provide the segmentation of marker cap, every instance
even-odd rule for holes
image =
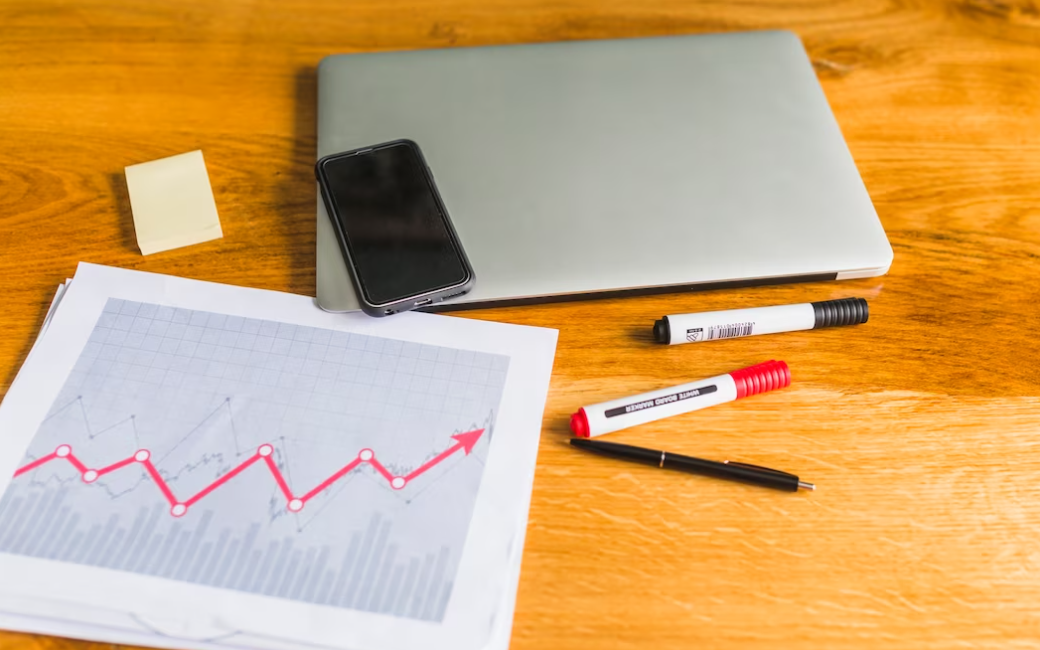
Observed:
[[[736,398],[738,399],[790,386],[791,377],[788,365],[783,361],[771,360],[729,373],[736,386]]]
[[[815,321],[814,329],[830,327],[861,324],[867,322],[869,315],[869,309],[867,301],[862,298],[849,298],[847,299],[838,299],[811,303],[814,311]]]

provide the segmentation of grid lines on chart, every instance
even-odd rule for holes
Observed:
[[[0,501],[0,551],[107,567],[201,584],[438,621],[450,596],[508,370],[507,357],[324,329],[111,299],[106,306],[78,360],[19,466],[24,468]],[[155,486],[165,485],[178,496],[194,494],[220,483],[191,507],[178,507]],[[461,445],[455,436],[477,430],[488,432]],[[353,459],[361,460],[335,482],[326,482]],[[93,471],[134,457],[110,472]],[[64,444],[76,452],[64,457]],[[221,479],[239,467],[232,480]],[[264,461],[248,463],[258,453]]]

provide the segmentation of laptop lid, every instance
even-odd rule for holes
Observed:
[[[777,31],[327,56],[318,71],[318,156],[403,138],[414,140],[422,150],[477,276],[472,293],[443,303],[445,308],[603,296],[629,291],[643,293],[746,284],[872,276],[887,272],[893,253],[803,47],[795,34]],[[317,302],[330,312],[358,309],[350,278],[323,206],[318,200]]]

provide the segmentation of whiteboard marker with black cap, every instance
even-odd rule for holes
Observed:
[[[753,395],[785,387],[790,384],[790,370],[785,362],[772,360],[723,375],[584,407],[570,417],[570,428],[575,436],[589,438]]]
[[[654,337],[657,342],[674,345],[678,344],[838,326],[861,324],[868,320],[869,312],[866,300],[862,298],[850,298],[810,303],[673,315],[668,315],[654,323]]]

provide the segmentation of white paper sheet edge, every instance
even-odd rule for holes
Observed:
[[[59,579],[65,596],[85,602],[98,601],[97,584],[104,584],[109,605],[155,623],[165,635],[181,639],[202,638],[240,631],[263,637],[293,639],[297,642],[332,647],[402,650],[418,647],[460,650],[484,648],[504,637],[508,641],[525,529],[516,513],[526,515],[557,333],[552,330],[412,313],[379,320],[356,314],[330,314],[317,309],[310,298],[82,264],[71,287],[64,294],[46,332],[47,345],[36,346],[0,409],[0,491],[5,487],[75,361],[107,299],[113,297],[272,320],[507,355],[511,360],[494,439],[453,594],[444,622],[440,625],[354,611],[306,604],[84,566],[0,554],[0,594],[33,597],[44,603],[54,592],[51,579]],[[40,612],[7,612],[40,616]]]

